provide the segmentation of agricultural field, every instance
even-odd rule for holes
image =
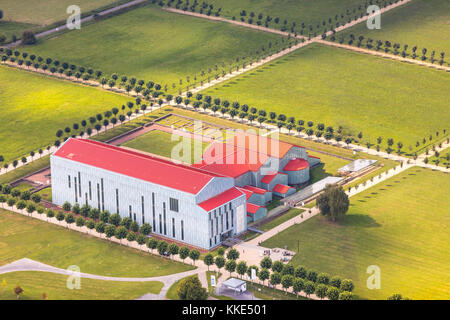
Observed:
[[[82,120],[111,109],[114,105],[119,107],[131,99],[119,95],[57,79],[24,71],[16,70],[11,68],[0,66],[0,110],[2,114],[2,125],[0,129],[0,149],[6,163],[25,155],[29,155],[29,152],[52,145],[56,139],[56,131],[68,127],[72,128],[72,123],[78,123]]]
[[[427,48],[428,52],[427,57],[434,49],[436,52],[436,59],[439,59],[440,52],[445,52],[450,55],[450,34],[444,31],[450,29],[450,2],[446,0],[414,0],[407,4],[386,13],[382,15],[381,22],[381,29],[377,29],[369,30],[365,24],[360,24],[353,27],[342,32],[342,34],[347,36],[353,33],[357,39],[362,34],[366,39],[369,38],[376,40],[389,41],[392,43],[399,43],[402,48],[405,44],[409,46],[408,53],[411,54],[411,49],[414,45],[418,47],[418,55],[421,55],[422,48]]]
[[[35,31],[43,29],[47,26],[59,22],[64,23],[69,16],[67,12],[68,7],[75,4],[80,7],[82,15],[100,9],[131,1],[132,0],[78,0],[75,2],[71,0],[55,0],[37,1],[19,0],[15,1],[11,0],[3,0],[0,8],[3,12],[4,17],[0,22],[0,34],[6,35],[9,41],[14,33],[19,39],[23,31],[27,30],[31,30]]]
[[[216,22],[167,12],[150,4],[107,19],[83,26],[79,31],[65,33],[50,39],[41,41],[31,49],[27,49],[38,55],[66,61],[73,64],[102,70],[107,75],[115,73],[121,76],[135,77],[147,81],[152,81],[168,87],[169,92],[177,93],[181,79],[184,92],[187,84],[199,83],[202,69],[205,73],[204,78],[215,75],[215,64],[222,70],[222,62],[229,70],[229,65],[238,57],[246,56],[271,42],[280,41],[280,36],[252,30],[220,22]],[[210,67],[212,74],[207,73]]]
[[[291,227],[261,244],[267,247],[282,247],[286,244],[290,250],[297,251],[297,240],[300,244],[300,252],[293,257],[292,264],[303,265],[318,271],[349,278],[355,282],[355,292],[361,299],[385,299],[393,293],[399,293],[413,299],[450,299],[450,293],[448,285],[450,278],[448,242],[449,238],[446,227],[450,222],[450,217],[448,209],[450,181],[447,174],[418,167],[414,167],[351,198],[350,210],[341,222],[333,223],[321,216],[316,216],[298,225]],[[367,277],[366,268],[372,264],[381,268],[381,290],[369,290],[366,286]]]
[[[340,49],[317,44],[312,44],[282,58],[211,88],[207,89],[202,93],[263,109],[268,112],[272,111],[305,120],[332,126],[336,129],[341,126],[345,135],[350,135],[355,138],[359,132],[363,133],[362,143],[370,142],[374,146],[379,135],[383,138],[381,148],[386,150],[388,137],[394,139],[393,149],[397,150],[397,143],[402,141],[404,153],[413,153],[417,142],[437,131],[442,131],[450,121],[450,110],[445,102],[450,100],[450,94],[447,89],[450,85],[450,79],[445,72],[420,67]]]
[[[270,22],[269,27],[278,29],[282,28],[286,19],[289,32],[292,22],[296,22],[296,28],[297,34],[301,29],[301,25],[303,22],[308,30],[309,25],[313,25],[313,29],[320,34],[323,30],[323,21],[326,21],[328,27],[328,19],[331,18],[335,22],[335,15],[339,15],[338,21],[346,22],[346,10],[350,9],[353,14],[353,8],[358,13],[365,12],[365,1],[361,0],[343,0],[339,1],[331,0],[315,0],[313,6],[309,0],[260,0],[256,1],[250,0],[212,0],[207,2],[213,4],[215,8],[222,8],[222,16],[229,18],[235,16],[237,21],[241,18],[240,11],[245,10],[248,14],[244,17],[248,22],[251,12],[255,12],[254,23],[258,20],[258,16],[261,12],[263,15],[262,21],[265,22],[267,14],[274,19],[277,17],[281,20],[277,23],[273,20]],[[344,19],[340,19],[340,14],[344,14]],[[320,27],[316,28],[319,22]]]
[[[20,300],[43,300],[43,293],[48,300],[129,300],[138,298],[143,295],[149,293],[158,294],[163,287],[163,283],[155,281],[149,282],[122,282],[106,281],[81,278],[81,289],[77,290],[71,290],[67,288],[67,276],[63,275],[41,272],[16,272],[0,275],[0,283],[7,283],[0,291],[0,300],[16,300],[17,298],[12,290],[18,285],[25,291],[20,295]]]
[[[176,158],[184,159],[186,157],[190,159],[188,163],[195,163],[195,151],[194,142],[191,138],[169,133],[164,131],[154,130],[126,142],[122,146],[162,156],[167,158],[172,159],[172,150],[181,143],[187,143],[189,148],[187,150],[190,154],[176,153]],[[206,149],[209,144],[205,142],[199,142],[199,144],[202,148],[203,152]],[[172,136],[178,137],[179,141],[172,141]],[[201,154],[196,157],[201,157],[203,153]]]
[[[152,255],[113,243],[76,232],[38,220],[0,209],[0,265],[4,265],[26,257],[52,266],[65,269],[72,264],[80,267],[81,272],[89,273],[98,275],[120,277],[151,277],[177,273],[193,269],[193,267]]]

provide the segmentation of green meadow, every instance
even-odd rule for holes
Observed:
[[[5,157],[5,162],[9,163],[13,160],[37,150],[52,145],[57,138],[55,134],[57,130],[72,127],[72,123],[78,123],[82,120],[111,109],[113,107],[118,107],[130,100],[125,97],[97,89],[60,80],[50,77],[33,73],[0,66],[0,110],[2,114],[2,124],[0,128],[0,153]]]
[[[450,27],[450,2],[447,0],[414,0],[407,4],[386,13],[381,16],[381,29],[377,29],[369,30],[364,22],[342,32],[346,35],[354,34],[357,38],[361,35],[376,40],[389,41],[392,43],[399,43],[403,49],[404,44],[409,46],[408,53],[411,54],[411,47],[418,46],[417,55],[422,56],[422,48],[428,48],[428,58],[431,52],[435,50],[437,60],[442,51],[447,53],[447,60],[450,53],[450,35],[448,31]]]
[[[64,275],[41,272],[13,272],[15,273],[0,274],[0,283],[6,283],[5,287],[2,286],[0,290],[0,300],[16,300],[17,298],[14,292],[15,286],[20,286],[24,291],[20,296],[20,300],[43,300],[45,294],[45,300],[129,300],[138,298],[143,295],[149,293],[158,294],[163,287],[163,283],[155,281],[149,282],[121,282],[97,280],[82,278],[80,283],[81,289],[67,289],[67,281],[68,277]]]
[[[316,124],[320,123],[337,128],[342,125],[344,134],[350,134],[354,137],[363,132],[362,142],[369,142],[374,146],[379,135],[383,138],[381,149],[387,148],[387,138],[394,138],[394,149],[399,141],[403,143],[403,151],[407,153],[413,152],[417,142],[437,131],[442,132],[450,122],[450,109],[448,108],[450,79],[445,72],[425,68],[322,45],[314,44],[298,50],[291,54],[206,90],[202,93],[263,109],[268,112],[273,111],[308,121],[312,121]]]
[[[291,261],[295,265],[303,265],[317,271],[352,279],[355,284],[355,292],[361,299],[385,299],[393,293],[399,293],[412,299],[450,299],[450,271],[449,267],[450,253],[448,249],[449,235],[447,228],[450,222],[450,214],[448,210],[450,181],[447,174],[414,167],[351,198],[349,211],[341,222],[333,223],[321,216],[316,216],[300,224],[291,227],[262,243],[266,247],[283,247],[287,245],[290,250],[297,251],[297,244],[300,243],[300,250]],[[381,271],[381,289],[368,290],[366,283],[368,276],[366,269],[372,265],[378,266]]]
[[[76,232],[45,222],[0,209],[0,266],[10,263],[23,258],[28,258],[56,267],[65,269],[72,265],[78,265],[81,272],[104,276],[125,277],[153,277],[177,273],[193,269],[193,267],[113,243],[108,240],[102,240],[82,233]]]
[[[182,79],[183,92],[187,84],[199,83],[202,69],[208,76],[208,67],[214,72],[210,74],[214,77],[216,63],[220,73],[224,62],[227,70],[229,65],[237,57],[241,57],[260,49],[263,45],[267,47],[269,42],[280,41],[280,36],[252,30],[224,23],[170,13],[152,5],[148,5],[107,19],[86,25],[79,30],[62,34],[50,39],[39,41],[39,44],[26,50],[42,56],[67,61],[76,65],[99,69],[108,75],[115,73],[148,81],[152,81],[165,85],[173,92],[177,92]],[[176,89],[172,88],[175,83]]]

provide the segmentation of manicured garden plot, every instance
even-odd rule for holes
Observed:
[[[450,28],[450,2],[446,0],[414,0],[407,4],[383,14],[381,18],[381,29],[377,29],[369,30],[364,22],[342,32],[349,39],[348,35],[353,34],[357,39],[361,34],[365,39],[370,38],[375,40],[390,41],[392,44],[399,43],[403,49],[404,44],[409,46],[407,53],[411,55],[413,46],[418,46],[417,55],[421,56],[423,47],[428,49],[427,57],[430,57],[430,53],[434,50],[437,52],[435,58],[439,60],[439,56],[441,52],[447,52],[447,62],[450,51],[450,36],[448,32],[444,32]],[[338,38],[341,33],[336,37]]]
[[[383,138],[381,148],[386,150],[388,138],[394,138],[392,149],[396,150],[398,141],[403,143],[403,152],[410,153],[415,152],[417,142],[437,131],[442,132],[450,121],[450,111],[446,101],[450,100],[450,94],[447,89],[450,85],[450,79],[446,73],[417,66],[410,65],[340,49],[315,44],[303,48],[285,57],[204,91],[205,94],[246,104],[262,109],[291,116],[308,121],[314,121],[314,131],[318,123],[323,123],[327,126],[333,126],[336,132],[340,125],[343,129],[343,133],[357,139],[359,132],[364,133],[361,142],[376,145],[379,135]]]
[[[169,91],[178,93],[181,78],[184,92],[186,85],[200,82],[201,70],[205,71],[205,77],[215,75],[215,65],[218,65],[218,72],[221,73],[223,62],[227,68],[237,58],[259,50],[263,45],[267,47],[269,42],[280,41],[280,36],[252,30],[242,27],[167,12],[153,5],[148,5],[110,18],[87,25],[78,31],[66,33],[47,40],[43,40],[31,49],[27,49],[38,55],[66,61],[73,64],[102,70],[106,75],[119,74],[118,86],[121,76],[134,77],[145,80],[167,85]],[[208,68],[212,68],[211,74],[208,73]]]
[[[320,216],[314,217],[298,225],[293,226],[261,244],[267,247],[282,247],[286,244],[290,250],[297,251],[297,240],[300,244],[300,252],[295,255],[292,261],[293,265],[304,265],[315,270],[352,279],[355,283],[355,292],[360,298],[385,299],[393,293],[400,293],[412,299],[449,299],[450,295],[447,284],[450,280],[449,275],[448,262],[450,258],[448,247],[448,233],[445,227],[450,223],[449,211],[446,204],[450,201],[449,195],[450,181],[447,174],[426,169],[414,167],[351,198],[351,205],[348,215],[339,223],[333,223]],[[369,276],[366,272],[367,266],[375,265],[381,268],[381,290],[369,290],[366,286],[366,281]]]
[[[0,152],[8,163],[23,156],[28,156],[30,152],[52,145],[57,138],[55,134],[57,130],[67,127],[72,128],[73,123],[78,123],[82,120],[111,109],[113,107],[118,107],[130,100],[125,97],[85,86],[79,85],[45,76],[6,67],[0,67],[0,110],[2,114],[2,124],[0,128]]]
[[[4,265],[26,257],[59,268],[67,268],[71,265],[78,265],[82,272],[105,276],[128,277],[153,277],[181,272],[193,269],[193,267],[116,244],[106,240],[102,240],[83,234],[65,229],[54,225],[0,209],[0,265]]]
[[[0,275],[0,283],[6,283],[6,287],[2,287],[0,291],[0,300],[16,300],[17,298],[13,291],[16,286],[20,286],[24,291],[20,296],[20,300],[43,300],[45,295],[45,299],[52,300],[130,300],[138,298],[143,295],[149,293],[158,294],[163,287],[163,283],[159,282],[124,282],[106,281],[82,278],[80,289],[71,290],[67,288],[67,280],[68,276],[43,272],[16,272]]]

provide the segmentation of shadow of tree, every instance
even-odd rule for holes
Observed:
[[[343,220],[341,221],[341,225],[346,226],[359,227],[366,228],[381,227],[381,224],[377,223],[375,219],[374,219],[370,216],[366,214],[350,214],[345,216]]]

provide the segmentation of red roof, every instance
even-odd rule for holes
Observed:
[[[238,188],[233,187],[220,194],[209,199],[197,205],[199,206],[203,209],[208,212],[233,200],[239,197],[244,195],[244,193],[237,189]]]
[[[309,166],[308,160],[296,158],[289,161],[286,165],[283,170],[288,171],[297,171],[307,169]]]
[[[294,189],[291,187],[286,185],[278,184],[273,188],[273,190],[271,191],[276,192],[282,194],[286,194],[290,189]]]
[[[264,207],[249,203],[247,203],[247,214],[254,215],[259,209],[264,208]]]
[[[141,180],[165,186],[174,189],[192,194],[196,194],[215,177],[219,177],[218,175],[181,164],[176,164],[170,161],[154,157],[144,154],[91,140],[81,139],[68,139],[54,154],[54,156],[70,160],[135,178]]]
[[[264,189],[248,185],[247,185],[243,188],[249,190],[257,194],[262,194],[263,196],[266,192],[270,192],[269,191]]]
[[[276,176],[280,174],[285,175],[287,174],[284,173],[276,172],[274,173],[268,174],[263,177],[261,181],[262,183],[269,184]]]
[[[251,191],[243,188],[239,188],[238,186],[238,189],[246,195],[246,200],[247,200],[255,193]]]

